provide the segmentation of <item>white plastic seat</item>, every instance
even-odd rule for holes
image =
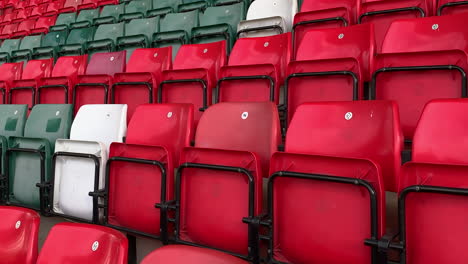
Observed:
[[[238,29],[239,37],[256,37],[269,36],[289,32],[291,31],[294,17],[298,10],[297,0],[255,0],[249,7],[246,20],[239,22]]]
[[[79,110],[72,125],[70,136],[69,140],[59,138],[56,142],[55,152],[57,156],[55,164],[53,199],[53,213],[93,221],[93,198],[88,193],[95,190],[95,162],[89,158],[66,156],[68,155],[57,155],[60,152],[86,154],[91,154],[97,157],[99,161],[99,189],[103,189],[105,184],[105,169],[109,151],[110,144],[113,142],[122,142],[126,134],[127,105],[111,104],[104,105],[84,105]]]

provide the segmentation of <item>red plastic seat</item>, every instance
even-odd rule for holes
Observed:
[[[78,5],[78,10],[89,9],[93,9],[97,8],[98,0],[83,0],[79,6]]]
[[[291,56],[290,44],[291,40],[291,33],[286,33],[278,35],[265,37],[247,38],[242,38],[236,41],[230,56],[228,66],[222,67],[220,79],[217,86],[218,93],[215,102],[229,102],[268,101],[279,102],[279,91],[284,79],[284,75]]]
[[[111,89],[110,102],[117,104],[128,104],[127,117],[127,121],[131,120],[133,113],[138,105],[155,102],[157,97],[157,88],[161,78],[161,73],[165,70],[171,69],[172,65],[172,50],[170,46],[165,48],[159,48],[137,49],[133,52],[127,64],[125,73],[117,73],[114,77],[114,83]]]
[[[28,9],[29,14],[29,18],[38,18],[42,16],[46,11],[48,6],[48,5],[47,1],[46,3],[41,3],[35,6],[32,6],[28,7],[29,11]],[[55,21],[54,22],[55,24]]]
[[[26,36],[30,34],[32,29],[35,27],[36,19],[28,19],[21,22],[20,22],[17,28],[15,33],[11,34],[10,38],[20,38]]]
[[[467,55],[468,51],[468,29],[466,25],[466,18],[464,14],[450,16],[434,17],[398,21],[393,23],[389,29],[382,48],[382,53],[377,56],[371,88],[371,99],[396,101],[399,105],[402,129],[406,140],[411,140],[418,120],[426,103],[433,99],[444,98],[455,98],[466,97],[467,92],[466,81],[466,73],[468,69]]]
[[[30,15],[31,9],[29,8],[20,8],[22,9],[17,9],[17,11],[15,19],[12,21],[16,22],[27,19]],[[24,2],[23,0],[22,2]]]
[[[119,3],[119,1],[117,0],[99,0],[98,3],[98,7],[104,6],[107,5],[118,5]]]
[[[21,78],[23,67],[23,62],[20,62],[16,63],[5,63],[1,65],[0,66],[0,80],[1,104],[6,104],[7,102],[7,97],[5,97],[9,94],[10,88],[12,85],[14,80],[18,80]]]
[[[375,52],[375,44],[372,25],[357,25],[349,27],[315,30],[311,30],[306,33],[297,48],[296,60],[291,62],[288,67],[288,76],[285,83],[286,101],[286,106],[288,113],[288,120],[292,119],[293,114],[299,105],[306,102],[325,101],[343,101],[362,100],[364,93],[364,83],[371,80],[370,68]]]
[[[400,238],[406,247],[401,256],[402,261],[408,264],[428,264],[445,263],[462,264],[468,260],[468,253],[463,246],[463,242],[468,234],[468,230],[465,228],[468,213],[465,209],[468,204],[466,193],[468,192],[468,181],[466,176],[468,172],[468,163],[466,158],[468,148],[465,132],[468,128],[468,101],[464,99],[431,100],[426,106],[416,129],[413,144],[413,161],[405,164],[403,168],[400,184],[400,209],[402,222],[400,224]],[[445,242],[435,244],[436,240]]]
[[[8,206],[0,206],[0,237],[0,247],[1,263],[17,264],[35,264],[36,262],[38,251],[38,239],[40,219],[39,215],[33,210]]]
[[[0,35],[0,40],[7,39],[9,39],[12,35],[17,29],[19,24],[17,23],[12,23],[4,26]]]
[[[358,9],[358,13],[359,17],[358,22],[359,24],[366,23],[373,23],[375,27],[375,37],[378,51],[380,51],[387,31],[393,21],[403,19],[408,19],[424,17],[432,15],[428,0],[394,0],[390,1],[386,0],[362,0]]]
[[[287,132],[285,150],[274,154],[271,161],[269,188],[268,216],[264,221],[271,221],[272,243],[269,250],[271,259],[276,263],[355,263],[366,264],[377,263],[373,256],[377,254],[377,248],[364,245],[366,240],[383,236],[385,229],[385,189],[396,189],[400,166],[401,133],[398,126],[398,109],[394,103],[383,101],[376,102],[359,101],[357,102],[337,102],[307,103],[299,106]],[[315,248],[321,250],[309,250]]]
[[[39,86],[37,91],[36,104],[63,104],[72,102],[73,88],[77,81],[77,76],[85,74],[88,55],[82,55],[80,56],[63,56],[58,59],[52,71],[51,77],[40,79]]]
[[[60,8],[61,10],[64,6],[64,1],[60,0],[56,1],[49,2],[45,11],[43,14],[43,16],[45,16],[58,15]]]
[[[82,0],[65,0],[63,6],[63,7],[58,10],[58,13],[68,13],[77,12],[78,8],[78,6],[82,4]]]
[[[60,264],[67,263],[71,264],[86,263],[104,263],[127,264],[127,258],[128,242],[125,236],[119,232],[109,228],[95,225],[70,223],[62,223],[54,226],[49,233],[40,253],[37,264]]]
[[[30,111],[35,103],[35,98],[37,87],[38,81],[42,78],[46,78],[51,76],[53,65],[53,58],[48,59],[40,60],[29,60],[23,70],[21,80],[15,80],[11,86],[9,93],[9,100],[8,100],[10,104],[28,104]]]
[[[463,13],[467,13],[468,11],[468,4],[466,0],[438,0],[437,3],[437,15],[447,15]]]
[[[205,251],[189,247],[178,247],[174,250],[163,247],[152,253],[144,263],[180,263],[187,260],[184,256],[194,255],[196,259],[207,260],[199,263],[245,263],[228,257],[227,252],[246,258],[254,259],[258,252],[258,243],[254,237],[256,227],[243,223],[243,218],[252,219],[262,212],[262,176],[267,176],[270,156],[277,149],[281,137],[277,106],[270,102],[261,103],[225,103],[215,104],[206,110],[199,122],[195,138],[195,147],[185,148],[181,156],[181,164],[176,181],[176,208],[178,217],[176,221],[175,241],[180,244],[184,243],[222,250],[227,253]],[[167,206],[175,203],[171,201]]]
[[[202,44],[183,45],[179,50],[176,58],[173,64],[173,70],[168,70],[163,72],[162,81],[159,87],[158,94],[158,103],[190,103],[194,105],[195,109],[194,118],[196,126],[203,112],[212,102],[212,93],[218,79],[220,68],[225,65],[227,59],[225,49],[226,41],[212,43]]]
[[[12,21],[15,20],[16,16],[18,12],[17,10],[14,10],[10,13],[4,13],[2,17],[2,23],[1,21],[0,25],[6,25],[4,26],[11,24]]]
[[[300,12],[295,15],[293,27],[293,43],[298,43],[302,40],[304,33],[311,29],[317,29],[330,28],[343,27],[356,24],[357,0],[340,0],[336,1],[324,0],[304,0],[301,6]]]
[[[108,91],[112,83],[114,74],[125,72],[126,56],[126,51],[118,51],[120,52],[98,53],[93,54],[87,66],[85,75],[78,76],[77,83],[74,87],[73,92],[73,96],[74,112],[76,113],[83,104],[106,104],[108,101]]]
[[[38,18],[35,25],[34,29],[32,29],[30,33],[33,34],[47,34],[49,30],[49,27],[54,25],[56,21],[57,16],[55,15],[51,15],[53,16],[43,16]]]
[[[115,228],[130,230],[152,237],[156,237],[167,242],[167,234],[166,211],[155,208],[155,204],[162,203],[174,199],[174,168],[179,166],[179,158],[182,148],[190,146],[193,132],[193,106],[189,104],[144,104],[137,108],[129,124],[125,143],[111,143],[108,167],[108,215],[107,224]],[[129,200],[133,205],[129,207]]]

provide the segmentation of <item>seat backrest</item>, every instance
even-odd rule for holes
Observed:
[[[298,153],[349,158],[369,159],[381,166],[385,190],[397,191],[401,161],[400,155],[403,143],[402,132],[399,123],[399,114],[396,104],[388,101],[356,101],[354,102],[337,102],[307,103],[298,107],[291,122],[286,137],[285,151],[291,153]]]
[[[136,49],[132,54],[130,58],[126,68],[126,72],[149,72],[159,76],[162,71],[166,70],[171,68],[172,56],[172,51],[170,47],[166,47],[164,48],[144,48]]]
[[[25,126],[24,137],[47,139],[51,145],[55,145],[55,141],[60,138],[68,138],[70,131],[70,127],[73,111],[72,105],[68,104],[38,104],[33,107]]]
[[[73,122],[70,134],[70,139],[73,140],[90,141],[99,142],[105,145],[108,151],[111,142],[122,142],[126,134],[127,126],[127,105],[111,104],[106,105],[83,105],[78,111]]]
[[[388,30],[382,45],[382,53],[416,52],[448,50],[460,50],[468,54],[468,29],[465,24],[466,22],[466,14],[458,14],[460,15],[421,18],[417,19],[399,20],[392,23]]]
[[[0,217],[2,220],[0,223],[0,233],[2,234],[2,238],[0,241],[0,252],[2,259],[5,263],[17,263],[32,264],[36,262],[38,251],[38,241],[40,217],[35,211],[28,209],[9,206],[0,206]]]
[[[34,35],[30,36],[25,36],[21,41],[21,43],[19,47],[19,50],[27,50],[25,49],[31,50],[34,48],[39,47],[41,43],[42,36],[40,35]]]
[[[358,1],[352,0],[339,0],[335,1],[321,0],[303,0],[301,5],[300,8],[300,12],[304,12],[315,11],[331,9],[340,8],[346,8],[353,11],[354,13],[356,12],[357,4]]]
[[[178,5],[182,4],[182,1],[180,0],[153,0],[153,9],[156,9],[168,7],[172,8],[173,13],[174,12],[177,12],[177,9]]]
[[[68,30],[61,30],[63,31],[58,31],[50,32],[44,36],[41,42],[41,46],[44,47],[54,47],[65,44],[66,41],[68,36]]]
[[[36,60],[29,60],[23,70],[22,76],[22,80],[26,80],[39,79],[45,77],[50,77],[52,72],[53,64],[53,60],[51,57],[50,59]]]
[[[76,22],[87,22],[87,21],[91,23],[93,20],[94,19],[99,17],[99,9],[86,9],[80,11],[76,19]]]
[[[59,14],[56,20],[55,25],[69,25],[77,20],[76,19],[77,14],[75,13],[62,13],[60,14]]]
[[[0,105],[0,135],[6,137],[14,136],[19,137],[23,136],[26,119],[26,115],[28,111],[28,105]]]
[[[0,47],[0,52],[8,52],[8,53],[14,50],[17,50],[20,44],[21,39],[8,39],[4,40]]]
[[[19,23],[10,23],[8,24],[3,27],[2,34],[11,34],[15,32],[17,30]]]
[[[150,0],[139,0],[135,1],[130,1],[125,7],[125,13],[129,14],[130,13],[135,13],[140,12],[144,14],[142,15],[146,15],[146,12],[151,9],[152,5],[152,1]]]
[[[291,31],[294,16],[297,12],[298,8],[297,4],[297,0],[257,0],[252,2],[248,10],[246,20],[252,20],[273,17],[282,17],[285,23],[287,32]]]
[[[125,72],[126,51],[119,51],[117,52],[103,53],[99,53],[93,54],[90,60],[86,69],[86,75],[99,74],[104,74],[112,76],[116,73]]]
[[[173,70],[188,69],[194,69],[199,68],[206,69],[212,73],[215,79],[217,75],[220,68],[226,64],[227,58],[225,51],[225,47],[226,43],[224,40],[219,42],[210,43],[202,44],[192,44],[184,45],[180,48],[173,64]]]
[[[110,228],[94,225],[70,223],[62,223],[54,226],[49,233],[47,237],[38,259],[38,264],[81,263],[85,262],[100,263],[108,263],[123,264],[128,262],[127,258],[128,242],[125,236],[119,232]]]
[[[185,32],[190,33],[192,27],[198,26],[199,22],[199,12],[196,10],[188,12],[180,13],[171,13],[166,15],[160,22],[160,32],[165,32],[169,31],[182,30],[187,31]]]
[[[220,6],[208,7],[203,14],[200,15],[200,26],[206,26],[220,24],[226,24],[230,25],[232,30],[236,32],[238,23],[244,18],[244,3],[241,2],[236,4],[224,6]]]
[[[52,73],[52,77],[72,77],[72,78],[78,75],[83,75],[85,72],[87,61],[87,55],[82,55],[80,56],[63,56],[58,59],[53,69]]]
[[[64,3],[63,7],[65,8],[70,7],[77,8],[82,2],[82,0],[65,0]]]
[[[56,23],[57,15],[52,15],[54,16],[43,16],[37,19],[35,26],[36,29],[41,28],[48,28]]]
[[[33,29],[35,25],[36,21],[36,19],[26,19],[28,20],[23,20],[23,21],[19,23],[17,30],[17,31],[21,31]]]
[[[195,139],[195,147],[202,148],[247,151],[255,153],[261,161],[262,165],[263,173],[268,173],[268,165],[272,153],[276,151],[281,139],[279,120],[276,107],[273,103],[267,102],[261,103],[222,103],[216,104],[207,109],[202,116],[198,124]]]
[[[113,17],[117,20],[119,17],[119,15],[124,13],[125,8],[125,4],[121,4],[117,5],[108,5],[104,6],[101,12],[99,17]]]
[[[12,81],[21,79],[21,77],[23,69],[23,62],[19,62],[15,63],[5,63],[1,65],[0,66],[0,81],[3,81],[10,85]]]
[[[83,44],[87,42],[88,41],[92,41],[95,33],[95,28],[93,27],[86,27],[84,28],[76,28],[71,30],[68,35],[66,42],[66,44]]]
[[[153,17],[154,18],[131,19],[125,26],[125,35],[128,36],[141,35],[145,35],[148,39],[150,42],[152,38],[152,35],[158,31],[159,27],[159,17]]]
[[[125,25],[124,21],[120,23],[112,24],[103,24],[98,26],[94,35],[94,39],[92,40],[100,40],[109,39],[114,41],[114,43],[117,39],[117,38],[124,35]]]

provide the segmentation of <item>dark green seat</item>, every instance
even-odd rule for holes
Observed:
[[[40,47],[41,43],[42,35],[31,35],[29,36],[25,36],[21,41],[21,43],[18,49],[18,50],[13,51],[11,55],[11,60],[15,62],[28,60],[32,59],[33,51],[36,48]]]
[[[93,20],[99,17],[99,9],[84,9],[86,10],[81,10],[76,19],[75,23],[72,23],[71,26],[72,29],[75,28],[89,27],[90,26],[93,24]]]
[[[237,30],[237,26],[240,21],[245,19],[244,12],[244,3],[238,3],[236,4],[223,6],[209,7],[205,11],[200,17],[200,26],[192,29],[191,40],[193,44],[214,42],[224,40],[226,40],[228,52],[234,44]]]
[[[58,31],[66,29],[69,29],[71,24],[75,22],[77,17],[76,13],[62,13],[58,15],[55,25],[50,27],[50,31]]]
[[[151,40],[154,33],[158,32],[159,26],[159,17],[152,17],[154,18],[134,19],[132,20],[125,25],[125,36],[117,38],[117,50],[127,50],[127,58],[130,57],[134,49],[139,48],[146,48],[151,46]]]
[[[110,52],[115,50],[115,46],[118,38],[124,36],[125,24],[124,22],[113,24],[107,24],[99,25],[95,32],[93,40],[87,42],[86,46],[88,54],[90,55],[97,52]]]
[[[56,58],[59,46],[65,44],[68,36],[68,30],[64,30],[60,31],[54,31],[50,32],[43,37],[41,43],[40,47],[34,48],[33,49],[32,59],[39,59]]]
[[[119,22],[118,21],[121,14],[124,14],[125,10],[125,4],[120,4],[118,5],[110,5],[104,6],[99,16],[99,18],[95,18],[93,24],[96,25],[107,24]]]
[[[43,104],[34,106],[26,123],[23,137],[10,137],[8,141],[9,148],[7,153],[8,163],[9,195],[9,200],[10,204],[16,204],[44,211],[47,205],[46,192],[45,188],[39,188],[35,185],[39,183],[44,184],[50,180],[51,172],[51,159],[54,152],[56,140],[69,138],[73,109],[72,105]]]
[[[128,21],[133,19],[144,18],[146,15],[147,11],[151,10],[152,8],[152,0],[132,0],[132,1],[128,3],[125,7],[125,13],[120,15],[119,20],[122,21]]]
[[[12,51],[17,50],[18,50],[20,43],[21,39],[5,39],[0,47],[0,63],[9,62]]]
[[[181,45],[189,43],[191,34],[191,29],[199,25],[199,14],[198,10],[182,13],[171,13],[166,15],[160,22],[160,32],[153,35],[153,47],[163,47],[172,46],[173,56],[174,58],[178,51],[178,50]]]
[[[153,9],[148,11],[147,13],[147,17],[162,16],[163,16],[169,13],[176,13],[178,5],[182,4],[182,0],[153,0]]]
[[[213,2],[213,6],[231,5],[233,4],[240,3],[244,3],[244,16],[246,16],[248,9],[252,1],[250,0],[214,0]]]
[[[183,3],[178,6],[178,12],[186,12],[194,10],[198,10],[202,11],[206,9],[208,7],[213,5],[212,0],[183,0]]]
[[[63,56],[67,55],[69,56],[76,55],[80,55],[84,54],[86,50],[86,46],[85,46],[88,41],[92,40],[94,35],[95,29],[94,27],[89,27],[85,28],[80,28],[72,29],[68,35],[65,45],[62,45],[59,47],[58,56]]]

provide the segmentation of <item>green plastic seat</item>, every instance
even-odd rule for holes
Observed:
[[[115,51],[115,46],[117,42],[117,38],[124,36],[125,24],[124,22],[113,24],[105,24],[98,26],[94,35],[94,39],[89,41],[86,43],[87,51],[89,55],[93,54],[97,52],[108,52]]]
[[[77,14],[75,13],[62,13],[58,15],[55,25],[50,27],[50,31],[58,31],[62,30],[67,29],[71,26],[70,25],[76,21]]]
[[[18,50],[20,43],[21,39],[5,39],[1,46],[0,47],[0,63],[9,62],[12,51],[17,50]]]
[[[152,17],[154,18],[138,19],[134,19],[129,22],[125,25],[125,36],[117,38],[117,50],[127,50],[127,58],[130,57],[134,49],[139,48],[145,48],[150,47],[152,37],[154,33],[158,32],[159,26],[159,17]]]
[[[96,25],[107,24],[119,22],[118,21],[121,14],[124,14],[125,10],[125,4],[120,4],[118,5],[110,5],[104,6],[99,16],[99,18],[95,18],[93,24]]]
[[[199,26],[199,14],[198,10],[182,13],[175,13],[167,14],[160,22],[160,32],[153,35],[153,47],[163,47],[172,46],[173,55],[174,59],[181,45],[189,43],[190,38],[191,34],[191,28]]]
[[[11,60],[15,62],[21,61],[28,60],[32,59],[33,51],[36,47],[37,48],[41,46],[42,35],[33,35],[29,36],[25,36],[21,41],[21,43],[18,49],[18,50],[13,51],[11,55]]]
[[[214,42],[224,40],[226,40],[228,52],[234,44],[237,30],[237,26],[240,21],[245,19],[244,12],[244,3],[238,3],[236,4],[223,6],[209,7],[205,11],[200,17],[200,26],[192,29],[191,39],[191,43],[196,44]]]
[[[125,9],[125,13],[120,15],[119,20],[122,21],[128,21],[134,19],[143,18],[145,17],[147,12],[152,9],[152,0],[133,0],[126,5]]]
[[[8,141],[9,148],[7,153],[8,163],[9,191],[9,200],[10,204],[16,204],[40,210],[44,212],[48,201],[45,188],[39,188],[35,185],[39,183],[45,185],[46,182],[50,181],[51,171],[51,159],[54,152],[56,139],[69,139],[73,109],[72,105],[43,104],[34,106],[26,123],[23,137],[10,137]],[[43,171],[43,175],[41,177],[41,171]]]
[[[93,20],[99,17],[99,9],[84,9],[86,10],[81,10],[76,19],[75,23],[71,24],[70,28],[77,28],[88,27],[93,25]]]
[[[244,3],[244,16],[246,16],[248,9],[252,1],[250,0],[214,0],[213,2],[213,6],[217,6],[230,5],[238,3]]]
[[[32,59],[39,59],[56,58],[58,49],[60,45],[65,45],[68,35],[68,30],[63,30],[61,31],[54,31],[50,32],[43,37],[41,43],[40,47],[33,48]]]
[[[186,12],[195,10],[199,10],[202,11],[213,4],[212,0],[183,0],[183,3],[178,6],[178,12]]]
[[[68,35],[67,40],[65,44],[59,47],[58,56],[62,56],[66,55],[70,56],[77,55],[81,55],[85,53],[86,49],[86,43],[92,40],[94,35],[95,29],[94,27],[88,27],[84,28],[80,28],[72,29]]]
[[[148,11],[147,13],[147,17],[162,16],[163,16],[169,13],[175,13],[177,12],[177,8],[181,3],[182,5],[182,0],[153,0],[153,9]]]

